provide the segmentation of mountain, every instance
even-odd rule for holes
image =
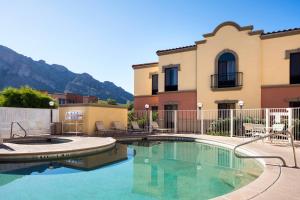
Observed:
[[[67,92],[85,95],[93,95],[105,100],[110,97],[120,103],[125,103],[129,100],[133,100],[133,95],[111,82],[107,81],[101,82],[95,79],[90,75],[86,73],[78,74],[69,70],[64,66],[55,64],[49,65],[44,60],[35,61],[29,57],[20,54],[4,46],[0,45],[0,89],[2,89],[9,86],[18,87],[26,85],[39,90],[46,90],[50,92]]]

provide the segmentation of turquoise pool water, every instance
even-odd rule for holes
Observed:
[[[249,183],[259,176],[262,171],[261,167],[255,160],[241,160],[235,157],[231,150],[201,143],[187,142],[156,142],[149,143],[126,145],[120,144],[114,149],[100,154],[79,158],[57,161],[38,163],[0,164],[0,199],[7,200],[44,200],[61,199],[65,200],[124,199],[142,200],[153,199],[209,199],[235,190]]]

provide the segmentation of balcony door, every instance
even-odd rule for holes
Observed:
[[[218,87],[221,88],[230,87],[234,87],[236,84],[236,59],[234,55],[232,53],[226,52],[219,57],[218,62]]]

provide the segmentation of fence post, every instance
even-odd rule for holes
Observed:
[[[172,111],[174,112],[174,132],[176,135],[177,131],[177,110]]]
[[[201,134],[204,134],[204,118],[203,111],[201,108],[200,113],[201,120],[200,118],[201,122]]]
[[[149,132],[152,133],[152,123],[153,121],[152,110],[150,110],[149,117]]]
[[[233,109],[230,109],[230,137],[233,137]]]
[[[266,133],[269,134],[269,126],[270,128],[269,119],[269,114],[270,116],[269,112],[269,108],[266,108],[265,113],[266,128]]]
[[[293,118],[292,114],[293,112],[292,113],[292,108],[287,108],[288,114],[288,128],[292,126],[292,116]]]

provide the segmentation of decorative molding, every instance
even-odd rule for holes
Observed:
[[[241,27],[241,26],[236,23],[232,21],[226,21],[228,22],[224,22],[220,24],[215,28],[213,32],[209,33],[203,35],[204,38],[212,37],[215,36],[215,35],[222,27],[227,26],[231,26],[235,27],[238,31],[253,30],[253,26],[252,25],[248,26]]]
[[[67,104],[59,105],[59,107],[101,107],[116,108],[127,109],[127,107],[126,106],[116,105],[109,105],[94,103],[78,103],[74,104]]]
[[[149,98],[154,97],[152,98],[158,97],[157,93],[156,95],[135,95],[134,98]]]
[[[136,64],[132,65],[133,70],[134,69],[138,69],[145,68],[156,67],[152,65],[158,65],[158,62],[153,62],[151,63]]]
[[[215,92],[220,91],[228,91],[237,90],[241,90],[242,88],[242,86],[235,86],[237,87],[232,87],[218,88],[211,88],[212,91],[217,91]]]
[[[208,41],[204,39],[204,40],[195,41],[196,46],[197,45],[202,44],[204,44]]]
[[[279,32],[269,33],[263,34],[259,37],[263,40],[264,39],[270,39],[279,37],[290,36],[300,34],[300,29],[296,29],[294,30],[288,30]]]
[[[165,94],[180,93],[184,93],[197,92],[196,88],[195,90],[185,90],[171,91],[158,92],[158,94]]]
[[[165,73],[165,69],[170,68],[175,68],[175,66],[178,70],[179,72],[181,69],[180,64],[171,64],[163,66],[162,67],[162,73]]]
[[[158,76],[158,72],[150,72],[149,75],[149,79],[152,79],[152,76],[157,74]]]
[[[286,87],[284,88],[296,87],[300,87],[300,84],[278,84],[276,85],[262,85],[261,88],[283,88]]]
[[[300,53],[300,48],[298,48],[296,49],[286,50],[285,53],[285,59],[290,59],[290,54],[295,53]]]
[[[251,36],[256,35],[261,35],[265,32],[262,30],[254,30],[256,31],[252,31],[247,34]]]
[[[227,99],[223,100],[217,100],[213,101],[217,104],[222,103],[238,103],[239,100],[230,100]]]
[[[189,46],[181,47],[170,49],[163,50],[159,50],[155,53],[159,56],[171,54],[185,52],[189,51],[193,51],[197,49],[197,46],[195,45],[191,45]]]

